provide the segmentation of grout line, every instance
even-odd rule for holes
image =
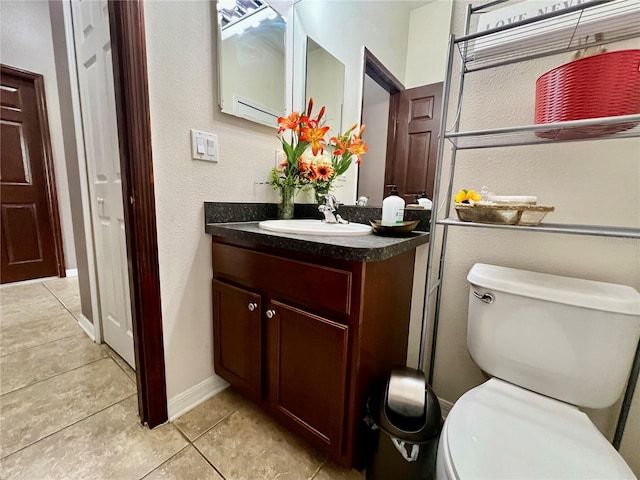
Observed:
[[[326,464],[327,460],[328,459],[324,459],[318,467],[314,474],[311,476],[309,480],[314,480],[319,473],[323,466]]]
[[[0,290],[10,289],[14,287],[18,287],[23,286],[40,283],[44,285],[44,281],[49,281],[59,279],[60,277],[51,276],[53,277],[43,277],[26,280],[22,281],[14,282],[9,283],[0,285]]]
[[[71,314],[74,319],[78,320],[76,316],[71,311],[63,301],[58,296],[55,292],[53,292],[43,281],[43,285],[65,309]]]
[[[105,359],[106,358],[111,358],[107,356],[108,357],[103,357],[75,367],[65,371],[54,374],[48,377],[23,386],[9,392],[3,393],[0,397],[1,398],[8,394],[16,392],[25,388],[31,387],[38,384],[51,379],[59,376],[87,366]]]
[[[53,343],[61,340],[76,336],[80,336],[79,333],[81,332],[77,332],[69,335],[52,340],[43,343],[18,350],[5,354],[0,355],[0,359],[11,355],[29,350]]]
[[[0,460],[4,460],[20,452],[25,449],[30,447],[42,441],[67,429],[95,415],[104,411],[113,406],[123,402],[137,395],[137,393],[128,396],[113,403],[87,416],[73,422],[68,425],[37,440],[29,444],[24,446],[17,450],[5,456],[0,456]]]
[[[225,421],[235,413],[240,410],[241,407],[239,407],[234,410],[228,414],[226,415],[216,422],[210,427],[200,434],[195,437],[192,442],[192,443],[196,441],[209,432],[218,426],[223,422]],[[178,429],[180,429],[177,425]]]
[[[140,478],[139,480],[143,480],[153,473],[153,472],[167,463],[182,452],[187,449],[192,445],[188,444],[182,448],[178,451],[162,462],[156,466],[154,467],[141,477]]]
[[[191,444],[196,451],[214,470],[215,471],[221,476],[223,480],[226,480],[226,478],[218,468],[208,459],[204,453],[200,451],[198,447],[194,444],[193,443]]]
[[[174,424],[174,426],[180,435],[190,444],[194,443],[187,437],[187,436],[178,426]]]
[[[113,352],[113,354],[118,356],[122,361],[126,363],[126,361],[121,357],[112,349],[107,345],[109,344],[103,343],[108,346],[108,350],[100,346],[104,344],[97,344],[107,355],[110,359],[111,358],[127,377],[131,381],[137,386],[137,373],[135,379],[131,378],[128,373],[123,366],[121,366],[119,362],[112,356],[110,352]],[[127,366],[131,367],[127,363]],[[135,370],[131,369],[135,372],[136,374]]]

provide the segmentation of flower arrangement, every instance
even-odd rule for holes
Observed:
[[[356,132],[357,124],[353,125],[343,134],[326,141],[325,137],[330,127],[324,124],[325,107],[322,107],[316,117],[312,117],[313,99],[310,99],[307,109],[303,113],[293,112],[287,117],[280,117],[278,121],[279,127],[278,131],[286,159],[270,171],[269,183],[275,188],[280,190],[283,199],[287,195],[293,196],[296,190],[305,186],[312,186],[316,193],[316,201],[321,202],[321,195],[329,192],[335,179],[347,171],[355,156],[357,165],[361,163],[363,155],[367,152],[368,148],[362,137],[364,125]]]
[[[458,192],[454,197],[455,203],[460,204],[472,204],[476,203],[480,201],[482,197],[473,190],[469,190],[463,189]]]

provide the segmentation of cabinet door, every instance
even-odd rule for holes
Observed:
[[[311,438],[327,446],[337,454],[341,452],[344,428],[348,351],[348,326],[337,323],[273,300],[268,306],[267,315],[269,370],[269,392],[271,405],[277,411],[311,434]]]
[[[261,396],[261,346],[262,342],[261,319],[261,297],[255,293],[213,279],[214,360],[215,372],[252,399],[259,400]]]

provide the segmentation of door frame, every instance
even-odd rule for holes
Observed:
[[[166,422],[168,418],[158,256],[153,167],[143,0],[122,1],[109,0],[108,5],[111,41],[113,56],[113,71],[123,192],[124,214],[132,310],[132,317],[139,411],[142,422],[152,428]]]
[[[51,142],[45,94],[44,81],[43,75],[3,64],[0,64],[0,75],[8,74],[32,81],[34,85],[37,107],[37,114],[41,132],[46,183],[48,212],[54,239],[54,247],[56,258],[56,268],[58,277],[66,277],[66,271],[59,211]]]
[[[360,124],[363,124],[365,78],[367,74],[386,91],[390,93],[386,155],[385,175],[383,189],[383,197],[385,196],[386,190],[386,185],[389,184],[395,161],[395,147],[397,132],[397,121],[399,101],[399,95],[405,88],[401,81],[368,49],[364,47],[361,100],[360,117]],[[356,190],[359,183],[359,169],[356,180]]]

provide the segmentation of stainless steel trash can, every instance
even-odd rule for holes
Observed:
[[[387,382],[370,396],[367,405],[370,426],[374,430],[373,451],[367,464],[366,473],[366,480],[435,480],[437,446],[443,423],[438,399],[426,382],[422,373],[413,369],[403,368],[393,370]],[[415,394],[417,387],[421,389],[423,398],[418,402]]]

